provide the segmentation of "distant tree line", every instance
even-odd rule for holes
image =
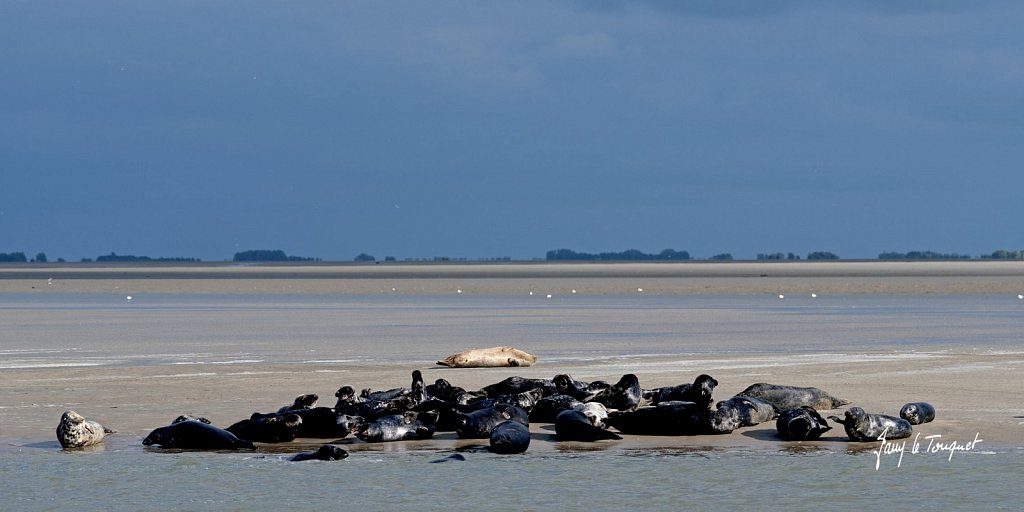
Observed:
[[[578,252],[567,249],[558,249],[546,252],[546,260],[551,261],[588,261],[592,260],[613,261],[646,261],[691,260],[690,254],[686,251],[678,251],[671,249],[666,249],[655,255],[632,249],[621,252],[604,252],[595,254],[591,253]]]
[[[39,252],[33,259],[29,260],[23,252],[12,252],[10,253],[0,253],[0,262],[42,262],[44,263],[48,261],[45,253]]]
[[[946,260],[971,259],[971,256],[954,253],[942,253],[930,251],[911,251],[906,253],[894,252],[884,252],[878,255],[878,259],[883,260]]]
[[[319,258],[312,258],[293,256],[289,256],[282,250],[249,250],[235,253],[233,260],[235,262],[296,262],[319,261]]]
[[[108,255],[99,256],[94,260],[97,262],[176,262],[200,262],[201,260],[197,258],[179,257],[156,257],[128,255],[120,255],[112,252]]]

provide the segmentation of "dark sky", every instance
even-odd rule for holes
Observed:
[[[678,249],[702,259],[725,251],[743,259],[760,253],[830,251],[846,258],[875,258],[882,251],[934,250],[974,255],[1024,247],[1020,217],[1024,168],[1024,2],[869,2],[601,2],[75,1],[3,0],[0,12],[0,252],[44,253],[71,261],[110,253],[225,260],[241,249],[282,249],[293,255],[348,261],[361,252],[383,257],[534,258],[561,247],[587,252]]]

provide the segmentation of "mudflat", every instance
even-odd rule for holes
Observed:
[[[221,426],[286,404],[302,393],[318,393],[323,405],[333,405],[337,387],[384,389],[408,385],[412,369],[421,369],[428,383],[439,377],[473,390],[513,375],[548,378],[563,372],[582,380],[616,380],[624,373],[636,373],[644,387],[681,384],[705,372],[720,381],[714,398],[725,399],[756,382],[819,387],[871,412],[895,415],[906,401],[928,401],[936,407],[938,419],[915,430],[950,441],[984,440],[982,446],[1022,446],[1024,439],[1024,343],[1014,346],[1015,311],[1024,308],[1024,262],[787,262],[781,263],[363,265],[114,267],[14,266],[0,267],[0,314],[5,330],[0,356],[0,444],[50,441],[62,410],[71,409],[120,431],[110,441],[132,445],[152,429],[183,413],[202,415]],[[992,296],[999,309],[989,320],[979,306],[966,308],[969,320],[941,318],[948,308],[909,317],[878,311],[868,314],[853,310],[858,322],[833,328],[809,299],[811,293],[824,300],[836,295],[951,296],[950,305]],[[639,317],[631,298],[655,296],[751,296],[780,305],[799,296],[807,315],[792,347],[774,351],[764,343],[787,332],[787,310],[742,307],[675,309],[646,301]],[[482,334],[476,348],[508,343],[541,356],[535,367],[523,368],[448,369],[433,364],[438,358],[472,346],[460,331],[466,319]],[[675,438],[627,436],[615,448],[666,446],[779,448],[772,423],[724,435]],[[624,340],[688,335],[687,325],[699,325],[723,350],[652,342],[640,348]],[[532,292],[538,297],[609,297],[620,300],[561,304],[553,311],[535,302],[500,302],[500,297],[523,297]],[[433,305],[434,296],[499,297],[500,306]],[[309,295],[311,303],[331,294],[346,297],[343,307],[321,311],[293,297]],[[850,450],[839,424],[814,446]],[[130,308],[129,294],[138,305],[149,295],[176,297],[173,307]],[[515,331],[515,339],[486,339],[488,322]],[[416,450],[462,442],[447,435],[431,441],[403,444]],[[282,344],[297,352],[310,352],[309,357],[281,358]],[[931,341],[947,329],[964,341]],[[876,338],[865,348],[844,340],[861,341],[866,330]],[[531,450],[554,450],[557,443],[533,443]],[[613,337],[612,342],[588,346],[587,338]],[[552,434],[549,425],[532,425],[536,435]],[[373,308],[350,307],[365,297],[374,301]],[[212,308],[206,297],[234,297]],[[95,297],[114,297],[96,306],[83,306]],[[389,297],[405,297],[400,307],[390,308]],[[569,323],[579,336],[559,336]],[[261,300],[250,312],[245,305],[251,296]],[[298,318],[277,332],[272,324]],[[675,323],[671,316],[686,314],[691,321]],[[351,449],[380,449],[356,443]],[[235,331],[245,335],[224,342]]]

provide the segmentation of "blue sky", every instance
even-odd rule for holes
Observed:
[[[586,252],[677,249],[702,258],[725,252],[744,259],[760,253],[830,251],[846,258],[874,258],[882,251],[934,250],[974,255],[1024,247],[1018,215],[1024,172],[1024,4],[1017,2],[660,2],[267,2],[263,1],[73,2],[4,0],[0,9],[0,249],[74,260],[111,253],[224,260],[246,249],[282,249],[293,255],[348,261],[359,253],[398,257],[533,258],[560,247]]]

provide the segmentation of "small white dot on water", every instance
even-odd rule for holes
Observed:
[[[1018,294],[1017,298],[1020,300],[1024,300],[1024,294]]]
[[[126,300],[130,301],[131,299],[132,301],[132,296],[128,295],[130,296],[126,296]]]
[[[459,288],[457,291],[458,294],[461,294],[462,292],[461,288],[460,290]]]
[[[811,298],[817,298],[817,294],[815,293],[811,293]]]
[[[637,288],[638,293],[639,292],[643,292],[643,288]]]
[[[552,298],[552,294],[548,294],[547,293],[546,298],[550,298],[548,299]]]
[[[571,291],[572,294],[576,294],[578,292],[574,289],[572,290]]]
[[[780,299],[784,299],[785,296],[783,294],[779,294],[778,297]]]

